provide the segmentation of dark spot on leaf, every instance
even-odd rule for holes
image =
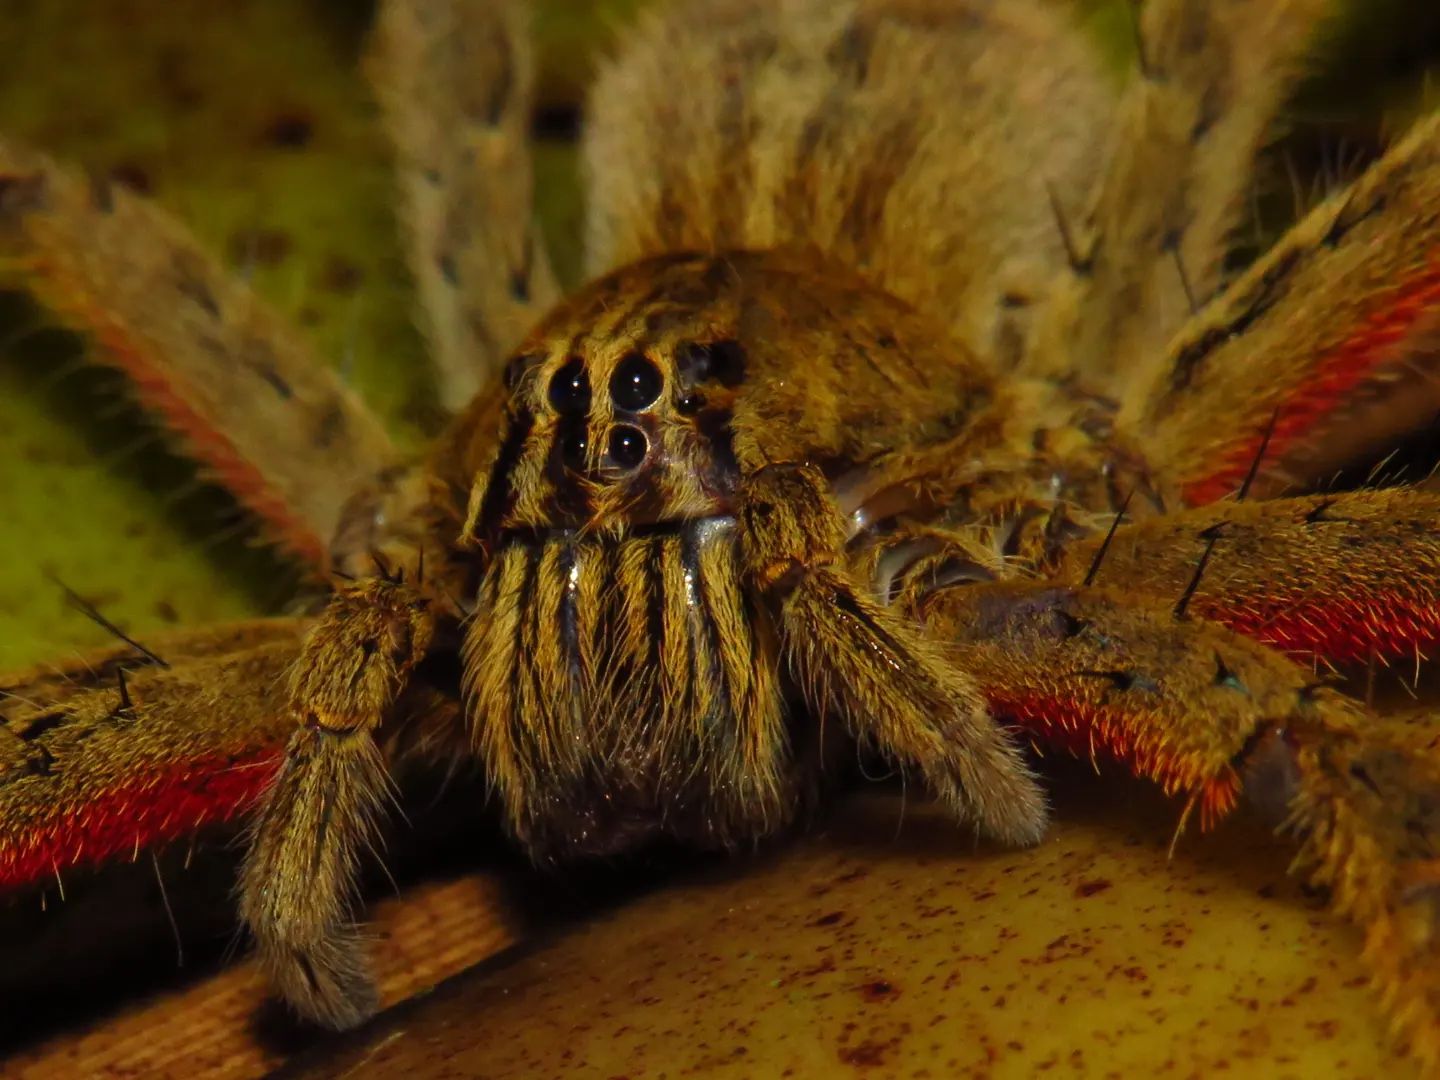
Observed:
[[[125,187],[139,194],[148,195],[153,193],[154,185],[150,174],[137,162],[129,161],[118,163],[110,169],[107,178],[114,183]]]
[[[880,979],[865,984],[860,987],[862,996],[869,1002],[875,1002],[892,999],[900,994],[898,990],[889,980]]]
[[[868,1040],[852,1047],[842,1047],[839,1051],[839,1058],[843,1063],[860,1067],[876,1067],[884,1065],[886,1052],[893,1047],[893,1043],[879,1043]]]
[[[309,144],[314,134],[313,121],[301,111],[281,113],[272,118],[263,134],[264,141],[271,146],[282,149],[300,149]]]
[[[18,215],[32,212],[42,209],[47,201],[48,185],[42,173],[32,174],[0,174],[0,214],[13,214]]]
[[[265,228],[240,229],[231,235],[228,246],[231,261],[242,266],[276,266],[290,254],[293,245],[290,236],[282,230]]]
[[[327,260],[321,278],[322,287],[332,292],[346,294],[354,293],[364,281],[364,272],[362,268],[346,259],[332,255]]]

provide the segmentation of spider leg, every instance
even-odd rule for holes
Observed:
[[[1207,547],[1211,552],[1187,610],[1285,652],[1298,660],[1340,663],[1409,656],[1440,638],[1440,495],[1400,488],[1255,502],[1224,502],[1119,528],[1101,560],[1094,579],[1098,584],[1117,583],[1176,602],[1195,575],[1197,562]],[[1099,538],[1071,546],[1054,576],[1070,584],[1081,582],[1094,562]]]
[[[292,618],[246,622],[163,637],[150,643],[159,662],[146,659],[127,646],[91,654],[64,666],[49,666],[0,678],[0,889],[21,887],[109,859],[135,857],[141,851],[235,817],[253,804],[273,777],[291,724],[283,709],[266,707],[268,687],[281,681],[297,653],[304,622]]]
[[[785,654],[808,705],[818,714],[833,710],[842,715],[855,734],[891,756],[919,766],[932,789],[959,816],[1006,843],[1033,843],[1041,836],[1046,819],[1044,800],[1016,747],[991,720],[977,685],[892,611],[858,588],[841,566],[845,525],[820,473],[808,465],[775,464],[746,478],[740,499],[741,548],[752,580],[774,608]]]
[[[178,222],[157,207],[119,187],[84,181],[39,153],[0,138],[0,266],[71,327],[86,333],[97,343],[96,359],[126,373],[141,403],[154,412],[193,458],[259,519],[264,536],[307,565],[321,571],[327,564],[327,547],[348,494],[392,462],[394,453],[384,429],[362,404],[243,283],[227,275]]]
[[[952,661],[985,688],[993,711],[1020,724],[1038,744],[1083,756],[1112,758],[1186,797],[1208,823],[1233,808],[1243,788],[1259,805],[1278,805],[1303,842],[1298,866],[1314,881],[1330,887],[1338,910],[1363,926],[1367,956],[1396,1026],[1414,1040],[1418,1055],[1433,1065],[1440,1057],[1440,906],[1436,900],[1440,869],[1431,838],[1440,821],[1440,766],[1430,729],[1424,742],[1394,738],[1355,701],[1315,683],[1308,671],[1274,651],[1204,620],[1175,617],[1173,600],[1132,590],[1007,583],[939,589],[920,604],[931,633],[956,644]]]
[[[1273,493],[1287,484],[1316,485],[1356,457],[1393,448],[1399,434],[1431,423],[1440,406],[1440,383],[1435,378],[1433,357],[1440,340],[1440,146],[1440,114],[1425,119],[1354,183],[1317,207],[1182,329],[1164,350],[1157,350],[1158,367],[1139,373],[1123,404],[1121,420],[1130,430],[1149,433],[1147,457],[1160,475],[1179,486],[1186,503],[1205,504],[1238,488],[1273,420],[1256,494]]]
[[[375,992],[350,909],[362,850],[374,844],[376,821],[390,785],[376,731],[429,646],[434,624],[429,602],[408,587],[385,580],[369,580],[338,592],[305,640],[291,675],[290,712],[296,728],[279,771],[260,806],[241,878],[241,915],[255,936],[259,958],[272,984],[300,1014],[334,1028],[353,1026],[374,1010]]]
[[[528,6],[516,0],[388,0],[379,7],[371,73],[386,128],[394,146],[411,269],[419,291],[425,329],[434,355],[443,403],[457,412],[495,374],[529,327],[557,297],[557,286],[534,218],[529,144],[534,66],[527,30]]]
[[[1288,825],[1305,839],[1295,867],[1329,890],[1336,908],[1365,930],[1364,954],[1394,1029],[1409,1042],[1428,1074],[1440,1066],[1440,911],[1440,861],[1434,841],[1440,826],[1440,761],[1436,760],[1433,719],[1422,739],[1378,738],[1342,729],[1300,731],[1288,746],[1298,775]]]
[[[1138,7],[1135,26],[1137,62],[1109,130],[1108,162],[1088,206],[1078,207],[1070,226],[1075,250],[1054,315],[1043,331],[1040,363],[1028,367],[1033,373],[1057,377],[1074,374],[1112,394],[1134,380],[1134,367],[1160,351],[1176,328],[1217,289],[1255,159],[1316,26],[1331,6],[1326,0],[1243,0],[1219,5],[1203,0],[1151,0]]]
[[[1118,759],[1171,792],[1182,791],[1199,797],[1207,821],[1231,809],[1241,788],[1236,763],[1254,737],[1302,709],[1315,687],[1310,673],[1262,646],[1204,621],[1175,619],[1172,600],[1126,591],[1028,583],[998,583],[939,589],[920,602],[917,612],[935,639],[956,643],[950,660],[983,687],[994,712],[1018,722],[1039,744]]]

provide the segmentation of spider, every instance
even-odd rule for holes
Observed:
[[[1435,764],[1426,733],[1398,731],[1313,674],[1313,665],[1407,656],[1436,638],[1437,496],[1414,488],[1297,495],[1423,418],[1431,395],[1417,372],[1440,302],[1436,239],[1440,118],[1425,118],[1357,182],[1318,206],[1243,273],[1226,278],[1227,240],[1252,157],[1324,7],[1153,0],[1139,12],[1140,74],[1116,94],[1044,6],[956,3],[680,3],[646,21],[596,82],[586,135],[589,283],[563,301],[531,226],[524,136],[531,79],[521,5],[419,1],[380,8],[381,101],[394,142],[423,320],[453,423],[418,460],[405,460],[357,400],[170,220],[130,193],[86,181],[23,145],[0,143],[0,233],[43,303],[92,335],[140,396],[330,594],[316,615],[203,630],[7,683],[0,877],[14,888],[253,812],[239,907],[275,989],[299,1014],[335,1028],[358,1024],[375,1006],[350,895],[394,768],[414,758],[480,761],[514,842],[538,862],[612,857],[666,838],[706,848],[745,848],[800,821],[857,745],[912,771],[963,825],[1003,845],[1037,842],[1048,812],[1024,744],[1114,760],[1157,782],[1208,825],[1254,794],[1301,838],[1300,867],[1367,931],[1367,955],[1398,1026],[1427,1066],[1440,1060],[1433,982]]]

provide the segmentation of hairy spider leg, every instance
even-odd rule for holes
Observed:
[[[1359,923],[1366,935],[1365,955],[1396,1029],[1411,1040],[1418,1059],[1433,1066],[1440,1058],[1440,982],[1435,975],[1440,947],[1439,863],[1430,838],[1440,826],[1440,762],[1431,745],[1397,737],[1357,702],[1316,681],[1305,667],[1214,622],[1174,616],[1174,597],[1115,588],[1043,583],[999,583],[940,589],[921,602],[919,613],[931,632],[955,644],[951,661],[984,688],[993,712],[1019,725],[1040,748],[1117,762],[1187,799],[1181,826],[1195,807],[1206,826],[1233,809],[1243,789],[1257,804],[1275,806],[1302,841],[1298,865],[1311,880],[1330,887],[1337,910]]]
[[[255,620],[162,636],[147,646],[166,661],[166,667],[150,662],[128,645],[91,653],[64,665],[47,665],[0,680],[0,887],[15,888],[59,878],[68,870],[134,856],[159,844],[188,836],[208,825],[230,821],[250,809],[275,775],[292,724],[282,703],[256,708],[279,688],[298,652],[305,619]]]
[[[374,844],[377,819],[391,786],[375,732],[390,712],[416,664],[425,656],[435,627],[430,601],[414,588],[383,578],[359,582],[338,591],[306,637],[291,672],[288,711],[296,727],[275,780],[260,804],[241,877],[241,916],[254,934],[262,968],[296,1011],[333,1027],[352,1027],[375,1009],[377,1001],[367,959],[351,915],[360,856]]]
[[[1188,610],[1286,653],[1298,661],[1340,664],[1411,657],[1440,638],[1440,496],[1404,487],[1242,503],[1224,502],[1122,527],[1108,547],[1096,579],[1100,584],[1121,585],[1155,596],[1180,596],[1204,547],[1214,542],[1209,563]],[[1100,541],[1081,541],[1066,551],[1054,575],[1066,583],[1079,583],[1093,562]]]

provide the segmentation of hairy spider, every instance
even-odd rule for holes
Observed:
[[[1139,13],[1141,72],[1116,93],[1045,6],[916,0],[679,3],[646,21],[595,84],[585,136],[590,284],[563,301],[532,229],[526,136],[531,78],[521,4],[418,1],[380,6],[377,84],[397,155],[413,272],[452,425],[418,461],[400,460],[377,421],[174,223],[135,195],[79,179],[35,150],[0,142],[0,239],[44,304],[90,333],[158,415],[263,523],[271,540],[334,587],[319,614],[188,633],[149,655],[118,649],[79,668],[9,679],[0,808],[0,880],[12,887],[164,842],[254,807],[240,906],[272,985],[303,1017],[346,1028],[374,1009],[365,956],[350,914],[355,873],[387,794],[387,768],[407,758],[479,759],[516,843],[539,862],[614,855],[666,837],[709,848],[747,846],[794,823],[856,742],[909,769],[967,826],[1006,845],[1039,840],[1047,811],[1023,744],[1118,760],[1213,822],[1250,790],[1301,837],[1300,865],[1367,934],[1366,954],[1395,1021],[1423,1063],[1438,1064],[1436,762],[1428,729],[1397,730],[1314,675],[1312,666],[1407,656],[1440,636],[1440,497],[1415,488],[1293,495],[1426,420],[1437,404],[1420,366],[1440,313],[1440,117],[1424,118],[1358,181],[1317,207],[1233,281],[1223,265],[1249,166],[1325,4],[1150,0]]]

